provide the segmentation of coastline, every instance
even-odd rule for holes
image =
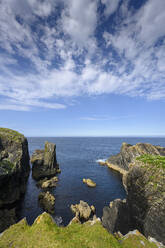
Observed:
[[[105,165],[109,168],[120,173],[122,176],[125,176],[128,172],[125,170],[116,165],[110,163],[106,160],[105,162],[99,162],[100,165]]]

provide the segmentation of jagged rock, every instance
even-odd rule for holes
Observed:
[[[116,165],[121,168],[127,171],[129,170],[129,165],[135,158],[136,157],[144,154],[148,154],[165,156],[165,147],[155,146],[151,144],[143,143],[139,143],[135,145],[131,145],[126,143],[123,143],[120,151],[117,155],[111,156],[106,162],[113,165]]]
[[[52,143],[48,142],[45,142],[45,149],[43,150],[36,150],[33,154],[31,158],[32,168],[32,175],[34,179],[38,180],[45,177],[51,177],[57,174],[58,173],[60,173],[59,164],[57,163],[56,156],[56,145]]]
[[[26,188],[26,184],[30,169],[29,160],[28,143],[26,138],[21,134],[13,130],[8,129],[4,128],[0,128],[0,213],[1,211],[0,218],[0,224],[1,222],[0,232],[4,230],[8,226],[17,220],[14,216],[14,210],[7,210],[16,206],[10,205],[15,203],[20,199],[21,195],[25,192]],[[6,217],[6,222],[5,220]]]
[[[92,206],[90,206],[85,202],[80,200],[80,203],[79,204],[71,205],[71,209],[73,213],[74,213],[76,218],[77,218],[81,221],[86,221],[90,219],[90,218],[94,216],[93,215],[95,212],[95,208],[92,204]]]
[[[56,187],[58,181],[58,177],[54,177],[48,180],[47,178],[40,180],[37,184],[37,186],[42,188],[43,189],[49,188]]]
[[[87,184],[89,187],[96,187],[96,183],[90,179],[83,179],[83,183]]]
[[[120,231],[122,234],[126,234],[130,229],[130,220],[128,207],[126,201],[126,200],[117,199],[111,202],[110,203],[109,207],[104,207],[103,210],[102,224],[110,233],[114,233],[120,230]]]
[[[47,212],[51,214],[54,214],[55,201],[55,197],[49,192],[48,191],[46,192],[41,192],[38,197],[39,203],[43,209]]]

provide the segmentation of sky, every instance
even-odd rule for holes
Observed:
[[[165,10],[165,0],[27,0],[0,0],[0,126],[17,130],[28,136],[165,136]]]

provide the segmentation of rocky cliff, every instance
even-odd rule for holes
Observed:
[[[0,128],[0,231],[4,230],[8,226],[14,223],[16,219],[15,214],[15,202],[20,199],[21,195],[25,192],[26,188],[26,184],[30,169],[29,160],[28,143],[26,138],[21,134],[15,131],[8,129],[4,128]]]
[[[129,230],[139,229],[146,237],[151,236],[155,238],[159,241],[165,243],[165,170],[165,148],[157,146],[153,146],[148,144],[139,144],[132,146],[124,144],[121,150],[121,154],[112,157],[108,161],[115,162],[118,166],[127,170],[127,172],[123,176],[123,183],[127,192],[127,198],[124,202],[120,200],[112,202],[109,207],[105,207],[103,211],[103,224],[110,232],[114,232],[118,230],[125,234]]]
[[[108,164],[113,167],[113,165],[118,166],[118,167],[127,171],[129,170],[129,164],[138,156],[145,154],[149,154],[156,155],[165,156],[165,147],[155,146],[151,144],[143,143],[137,143],[136,145],[132,145],[125,143],[123,143],[121,147],[120,153],[119,153],[116,155],[110,157],[106,162]]]
[[[45,142],[45,149],[43,150],[36,150],[33,154],[31,158],[32,168],[32,175],[34,179],[38,180],[45,177],[51,177],[55,175],[59,172],[60,172],[58,162],[57,164],[56,155],[56,145],[52,143],[49,142]]]

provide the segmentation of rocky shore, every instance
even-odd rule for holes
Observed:
[[[123,178],[123,184],[127,192],[127,199],[124,201],[120,200],[116,200],[110,203],[109,207],[105,207],[103,210],[103,216],[102,221],[104,226],[112,233],[119,231],[124,234],[131,230],[137,229],[145,235],[146,237],[151,236],[161,242],[165,243],[165,204],[165,148],[148,144],[139,144],[132,146],[124,143],[121,149],[121,153],[111,157],[107,161],[113,163],[119,168],[124,169]]]
[[[17,220],[16,210],[17,208],[17,203],[25,192],[27,179],[30,171],[28,146],[27,139],[21,134],[10,129],[0,128],[0,232],[4,231],[0,236],[0,247],[4,248],[9,247],[24,247],[26,241],[26,247],[52,247],[53,245],[57,247],[108,247],[123,247],[127,248],[132,247],[146,247],[150,248],[159,247],[164,247],[165,241],[165,158],[165,148],[148,144],[144,144],[140,143],[133,146],[123,142],[120,153],[109,158],[104,164],[122,174],[123,184],[127,193],[127,200],[116,199],[103,209],[103,213],[102,222],[96,217],[94,205],[90,206],[85,202],[81,200],[79,204],[71,205],[71,209],[75,216],[66,228],[59,228],[49,214],[44,213],[37,218],[31,228],[27,223],[25,219],[14,225]],[[51,214],[54,214],[55,198],[47,189],[57,186],[58,178],[54,176],[60,172],[59,166],[56,159],[56,145],[46,141],[44,150],[36,150],[33,154],[31,159],[32,165],[32,175],[34,179],[38,181],[37,186],[44,190],[39,195],[39,203],[43,209]],[[95,187],[97,184],[90,179],[83,179],[83,182],[90,187]],[[105,229],[109,230],[109,234]]]

